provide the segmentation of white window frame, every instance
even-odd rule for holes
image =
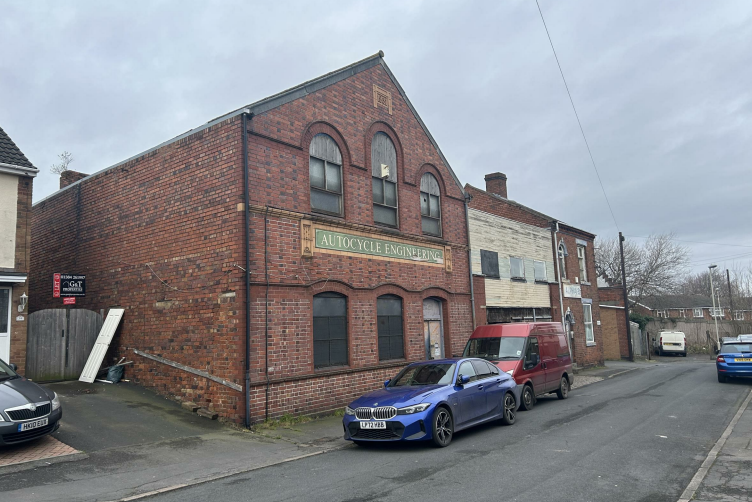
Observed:
[[[577,254],[580,272],[580,279],[579,277],[580,282],[588,282],[587,273],[586,248],[587,247],[577,244]]]
[[[720,307],[718,307],[714,309],[711,308],[711,317],[724,317],[724,309]]]
[[[567,277],[566,268],[566,264],[565,247],[563,242],[561,242],[558,247],[558,255],[559,265],[560,271],[559,269],[560,279],[565,280]]]
[[[704,317],[703,308],[693,308],[693,317],[696,318],[702,318]],[[699,316],[698,314],[699,311]]]
[[[656,316],[659,318],[668,318],[668,310],[666,309],[656,310]]]
[[[534,266],[534,278],[535,282],[542,282],[546,283],[548,282],[547,278],[547,274],[546,265],[545,261],[539,260],[533,260]],[[542,278],[539,278],[537,271],[537,265],[541,264],[543,272]]]
[[[7,324],[7,332],[0,333],[0,344],[5,345],[4,351],[0,351],[0,356],[5,356],[4,359],[6,362],[10,363],[10,341],[12,328],[11,326],[13,299],[13,288],[10,286],[2,286],[0,289],[8,289],[8,303],[7,307],[8,311]],[[3,353],[7,350],[7,354]]]
[[[744,319],[744,311],[735,311],[734,314],[734,320],[743,321]]]
[[[681,318],[686,318],[686,309],[678,309],[678,313],[679,313],[678,317]]]
[[[593,322],[592,315],[592,304],[588,303],[583,303],[583,323],[585,328],[586,340],[586,345],[591,346],[595,345],[594,334]]]
[[[526,280],[525,273],[525,265],[523,257],[513,256],[509,256],[510,264],[510,278],[516,280]],[[520,260],[521,268],[521,275],[514,275],[513,273],[512,260],[515,259]]]

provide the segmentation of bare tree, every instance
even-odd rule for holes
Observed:
[[[58,155],[59,161],[58,163],[51,166],[50,171],[54,174],[59,175],[68,170],[69,164],[74,160],[71,153],[65,151]]]
[[[688,249],[674,241],[673,234],[650,235],[642,245],[630,240],[624,241],[624,250],[627,291],[629,297],[638,302],[650,295],[676,292],[685,274],[689,256]],[[598,275],[612,285],[621,285],[621,264],[618,237],[601,240],[596,248],[596,268]]]

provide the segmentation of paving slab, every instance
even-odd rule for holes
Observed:
[[[65,457],[69,457],[73,456],[77,459],[85,458],[86,455],[79,451],[50,436],[46,436],[37,440],[10,446],[0,446],[0,474],[16,471],[26,467],[32,468],[37,465],[47,465],[61,460]],[[66,460],[74,460],[74,458],[66,458]]]

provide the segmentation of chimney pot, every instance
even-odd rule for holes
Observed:
[[[507,176],[503,173],[498,172],[485,175],[486,191],[500,196],[507,199]]]

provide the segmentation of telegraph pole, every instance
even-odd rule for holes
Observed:
[[[632,343],[630,319],[629,318],[629,302],[627,292],[625,265],[623,246],[624,238],[621,231],[619,234],[619,238],[621,262],[622,285],[625,308],[625,319],[627,338],[629,353],[629,360],[633,362],[634,360],[634,355]]]
[[[732,291],[731,287],[729,270],[727,269],[726,268],[727,281],[729,293],[729,300],[730,304],[731,316],[732,320],[734,320],[734,313],[732,295]]]

